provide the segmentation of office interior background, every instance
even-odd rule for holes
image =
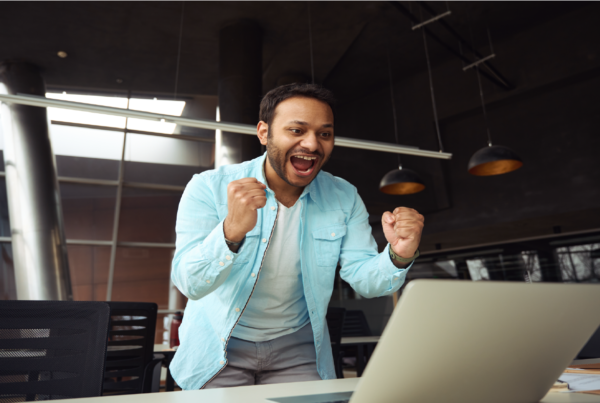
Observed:
[[[44,80],[47,98],[201,119],[256,125],[261,96],[281,84],[313,81],[332,90],[339,101],[335,111],[336,136],[395,144],[395,124],[400,145],[450,153],[450,160],[402,154],[402,165],[420,174],[426,189],[411,195],[387,195],[378,190],[382,177],[398,166],[397,154],[337,146],[324,170],[354,183],[368,210],[373,233],[381,251],[386,246],[380,222],[382,212],[401,206],[413,207],[426,216],[420,256],[407,277],[472,281],[593,282],[600,281],[600,96],[600,31],[597,27],[600,5],[596,2],[370,2],[29,2],[0,4],[0,62],[35,66]],[[193,175],[222,164],[252,159],[263,152],[257,140],[247,135],[216,133],[212,130],[48,107],[48,124],[57,172],[73,300],[156,302],[160,308],[155,342],[163,340],[165,316],[185,307],[185,299],[170,283],[170,265],[174,250],[176,212],[183,189]],[[466,168],[475,151],[487,146],[488,128],[494,144],[510,147],[523,161],[521,169],[497,176],[472,176]],[[7,188],[3,173],[0,186],[0,300],[17,299]],[[374,334],[380,334],[393,308],[393,297],[366,300],[353,292],[338,276],[331,305],[364,310]],[[419,27],[422,23],[442,14],[440,19]],[[0,134],[0,150],[4,150],[4,136]]]

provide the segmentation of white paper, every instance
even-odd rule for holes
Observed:
[[[583,391],[600,390],[600,375],[592,374],[565,373],[564,373],[559,377],[559,381],[567,382],[569,386],[569,391]]]

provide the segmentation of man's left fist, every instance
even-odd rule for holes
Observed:
[[[409,258],[413,257],[419,245],[424,224],[424,217],[415,210],[410,208],[402,207],[398,207],[391,213],[386,211],[382,216],[382,223],[384,234],[387,240],[396,254],[404,258]]]

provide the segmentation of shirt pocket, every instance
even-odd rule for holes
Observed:
[[[346,233],[347,229],[346,224],[337,224],[316,230],[312,232],[315,247],[316,261],[318,266],[325,266],[329,267],[337,265],[339,259],[342,240]]]

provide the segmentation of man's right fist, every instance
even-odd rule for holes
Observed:
[[[226,239],[235,242],[241,242],[244,238],[246,234],[254,228],[257,222],[257,210],[264,207],[267,201],[265,190],[266,186],[255,178],[243,178],[229,183],[227,192],[228,194],[228,214],[224,222],[224,234]]]

